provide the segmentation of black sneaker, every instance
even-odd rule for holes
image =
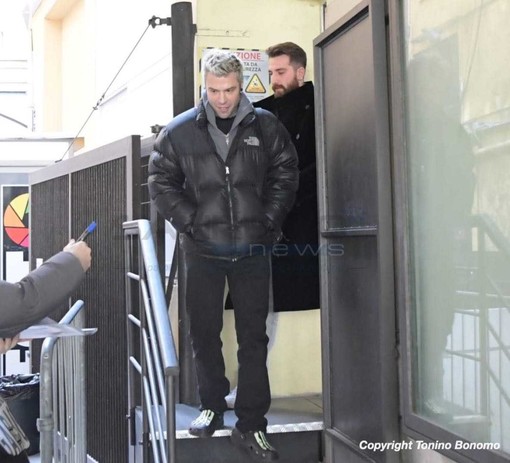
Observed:
[[[223,428],[224,424],[223,414],[219,414],[212,411],[208,409],[204,409],[199,416],[194,420],[192,422],[189,429],[189,433],[194,436],[201,437],[211,437],[216,430]]]
[[[279,459],[279,454],[269,443],[264,432],[262,431],[250,431],[243,434],[235,427],[232,432],[231,439],[234,445],[243,450],[251,456],[253,460],[260,462],[274,461]]]

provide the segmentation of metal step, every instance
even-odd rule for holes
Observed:
[[[229,437],[216,437],[208,439],[189,439],[179,440],[177,444],[177,463],[253,463],[251,457],[231,444]],[[320,431],[311,432],[295,433],[291,432],[272,434],[268,435],[270,442],[278,451],[280,455],[279,463],[318,463],[322,461],[321,450],[321,443],[322,437]]]
[[[322,401],[320,396],[273,398],[271,408],[267,415],[268,423],[267,433],[270,442],[280,453],[279,463],[317,463],[322,461]],[[230,435],[235,425],[236,417],[233,411],[227,411],[224,416],[225,428],[216,432],[212,438],[197,438],[189,434],[187,430],[192,420],[198,416],[200,412],[198,407],[181,404],[177,404],[176,411],[177,463],[247,463],[252,462],[249,456],[231,444]],[[136,431],[138,443],[141,439],[141,410],[137,410]],[[136,463],[141,463],[141,446],[137,445],[134,451]]]

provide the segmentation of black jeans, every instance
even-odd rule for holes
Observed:
[[[230,387],[229,382],[225,376],[225,366],[220,335],[223,327],[223,302],[226,277],[234,308],[236,333],[238,345],[238,383],[235,410],[238,419],[236,426],[241,432],[266,430],[267,422],[265,415],[269,409],[271,399],[267,367],[267,348],[266,321],[268,313],[270,270],[270,256],[250,256],[234,261],[205,257],[187,253],[186,258],[186,305],[190,320],[190,332],[196,364],[199,392],[202,408],[221,413],[226,410],[225,396],[229,393]]]

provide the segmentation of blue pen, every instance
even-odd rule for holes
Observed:
[[[94,231],[97,225],[95,221],[92,221],[83,232],[76,241],[77,242],[85,240],[88,235]]]

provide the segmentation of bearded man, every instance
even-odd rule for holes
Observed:
[[[305,51],[295,43],[287,42],[271,46],[266,51],[269,58],[269,71],[273,95],[253,104],[273,113],[283,124],[289,133],[297,152],[299,163],[299,187],[294,205],[282,225],[283,239],[273,253],[272,260],[272,275],[274,310],[302,310],[320,308],[319,295],[320,291],[319,268],[318,212],[317,193],[314,100],[314,90],[313,83],[305,80],[307,57]]]

